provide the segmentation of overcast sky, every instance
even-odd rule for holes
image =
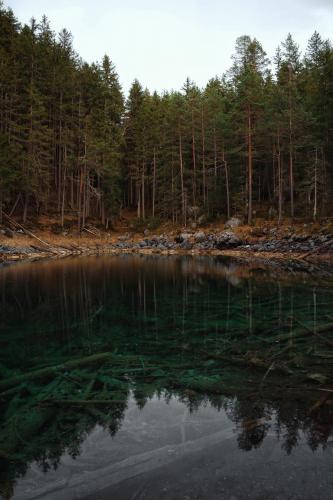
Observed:
[[[45,13],[51,22],[51,27],[57,32],[64,26],[72,32],[74,39],[74,47],[87,62],[100,60],[106,52],[115,64],[125,91],[135,77],[151,90],[180,89],[188,75],[200,86],[205,85],[209,78],[221,74],[230,67],[235,41],[238,36],[246,34],[259,39],[270,58],[274,53],[276,47],[291,31],[301,48],[305,49],[308,38],[316,29],[324,38],[333,38],[333,0],[109,0],[5,0],[5,5],[12,7],[20,22],[28,22],[32,16],[38,19]]]

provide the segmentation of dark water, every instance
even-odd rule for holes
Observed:
[[[333,499],[333,327],[333,282],[331,270],[298,270],[240,264],[232,260],[209,257],[143,257],[119,256],[78,259],[19,265],[0,269],[0,492],[4,498],[31,499],[186,499]]]

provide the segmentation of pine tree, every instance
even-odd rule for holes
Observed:
[[[234,64],[231,72],[236,92],[236,107],[242,122],[243,133],[246,138],[247,178],[247,218],[248,224],[252,224],[253,200],[253,177],[254,173],[255,137],[255,133],[263,101],[263,90],[264,78],[268,63],[265,53],[261,45],[258,41],[247,36],[243,36],[238,39],[236,43],[236,52],[234,58]]]

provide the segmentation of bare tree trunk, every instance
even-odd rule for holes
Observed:
[[[154,146],[153,161],[153,184],[152,203],[152,215],[154,218],[155,214],[155,204],[156,186],[156,150]]]
[[[86,227],[85,226],[86,218],[86,203],[87,183],[87,161],[86,157],[87,153],[87,138],[85,134],[84,158],[84,163],[83,184],[83,194],[82,215],[82,228]]]
[[[313,217],[315,221],[317,217],[317,200],[318,192],[317,194],[318,188],[317,184],[318,182],[318,149],[316,146],[315,151],[315,160],[314,179],[314,198]]]
[[[192,192],[193,202],[193,206],[196,206],[196,153],[195,136],[194,125],[193,108],[192,111],[192,155],[193,171]]]
[[[272,171],[273,191],[273,203],[277,195],[277,176],[276,169],[275,158],[277,155],[276,150],[276,146],[277,145],[273,144],[272,149]],[[270,203],[272,200],[270,196],[270,198]]]
[[[205,155],[205,140],[204,119],[204,111],[202,106],[201,111],[201,123],[202,143],[202,172],[203,192],[203,204],[205,207],[206,203],[206,176]]]
[[[179,131],[179,156],[180,170],[181,186],[181,190],[182,210],[182,216],[184,224],[186,225],[185,201],[184,181],[183,162],[182,141],[181,131],[180,133]]]
[[[137,216],[140,220],[141,216],[141,188],[139,184],[137,184]]]
[[[291,88],[292,72],[292,68],[289,64],[289,170],[290,192],[290,213],[292,220],[294,217],[294,182],[293,161],[293,133],[292,110],[292,103]]]
[[[321,203],[322,209],[326,209],[328,191],[327,190],[327,185],[328,179],[326,161],[325,155],[325,151],[323,147],[321,147],[321,154],[322,174],[322,182],[324,187],[325,185],[325,188],[321,197]]]
[[[174,197],[174,160],[173,155],[172,153],[171,171],[171,184],[172,202],[172,219],[174,225],[175,223],[175,216]]]
[[[64,172],[63,179],[62,194],[61,213],[61,223],[62,229],[64,226],[64,218],[65,200],[66,180],[67,160],[67,149],[65,145],[65,149],[64,156],[65,156],[64,161],[65,165],[64,166]]]
[[[81,214],[82,194],[83,184],[82,167],[80,161],[80,145],[79,143],[78,152],[78,156],[77,161],[79,173],[79,179],[77,191],[77,195],[78,217],[78,231],[80,234],[81,228]],[[81,129],[81,93],[79,97],[78,110],[78,126],[79,132]]]
[[[75,203],[74,202],[74,175],[73,173],[70,177],[70,182],[71,194],[71,209],[74,210]]]
[[[145,163],[143,160],[142,171],[142,180],[141,184],[142,192],[142,218],[145,219]]]
[[[216,135],[216,131],[215,126],[213,131],[214,141],[214,173],[215,179],[217,176],[217,146]]]
[[[133,206],[133,179],[131,175],[130,176],[130,189],[129,202],[130,206]]]
[[[60,95],[60,101],[59,105],[60,109],[59,128],[59,143],[57,148],[58,152],[58,213],[60,213],[62,209],[61,201],[62,199],[62,156],[61,152],[62,144],[62,92]]]
[[[91,199],[90,184],[90,176],[89,171],[86,176],[86,205],[85,216],[88,217],[90,216],[90,203]]]
[[[83,181],[83,175],[81,165],[80,167],[79,180],[78,199],[78,232],[82,231],[81,230],[81,211],[82,199]]]
[[[101,203],[101,221],[103,226],[105,226],[105,211],[104,200],[102,200]]]
[[[277,147],[278,147],[277,151],[278,167],[278,223],[280,226],[282,219],[282,198],[283,194],[282,177],[282,168],[281,159],[280,138],[280,131],[278,131],[277,139],[278,141]]]
[[[25,223],[27,219],[28,206],[29,200],[29,193],[26,193],[25,196],[24,202],[23,219],[23,223]]]
[[[224,148],[222,154],[222,159],[224,166],[225,175],[226,189],[227,209],[227,214],[228,220],[230,217],[230,198],[229,179],[229,174],[227,161],[225,159],[225,155]]]
[[[248,224],[251,225],[252,223],[252,199],[253,165],[253,161],[252,154],[253,156],[252,145],[252,126],[251,113],[251,109],[249,106],[248,111]]]

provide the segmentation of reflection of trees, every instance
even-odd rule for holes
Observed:
[[[325,448],[329,439],[333,432],[333,418],[332,399],[328,396],[315,410],[311,412],[311,402],[315,396],[312,392],[311,396],[300,398],[299,393],[296,400],[294,394],[284,398],[275,400],[274,397],[263,397],[259,400],[253,400],[246,397],[234,400],[231,405],[228,401],[228,417],[237,424],[239,447],[247,451],[260,446],[268,431],[273,432],[280,441],[282,446],[289,455],[298,444],[302,438],[314,452],[320,446]]]
[[[115,434],[121,424],[129,391],[133,394],[140,409],[156,394],[167,400],[176,395],[193,412],[208,402],[216,409],[225,411],[237,428],[239,448],[247,450],[260,446],[268,432],[275,432],[289,454],[303,435],[312,449],[325,445],[332,432],[332,406],[329,399],[318,402],[319,397],[302,393],[306,372],[331,376],[331,363],[324,364],[332,331],[327,331],[324,339],[314,331],[332,310],[332,299],[328,288],[322,289],[316,284],[315,293],[310,277],[294,275],[292,283],[278,281],[278,271],[262,270],[258,279],[253,278],[257,271],[220,259],[118,257],[68,261],[7,269],[1,276],[2,300],[0,306],[0,367],[3,380],[9,380],[18,375],[97,353],[112,352],[112,358],[101,363],[57,372],[53,375],[20,382],[9,387],[0,386],[0,484],[9,488],[15,477],[24,473],[28,462],[37,461],[44,470],[56,466],[65,450],[74,457],[80,453],[80,444],[97,423]],[[288,367],[293,387],[303,386],[298,392],[281,389],[281,375]],[[308,335],[296,336],[300,332],[297,321],[301,322]],[[276,273],[273,283],[271,273]]]
[[[242,387],[227,396],[215,394],[211,395],[198,392],[188,387],[175,389],[170,386],[164,389],[164,382],[159,388],[156,380],[149,383],[142,374],[132,380],[133,389],[132,394],[139,408],[143,408],[148,401],[156,395],[168,402],[172,397],[176,397],[186,405],[191,412],[195,412],[203,405],[209,404],[220,411],[224,411],[236,425],[238,446],[242,450],[247,451],[260,447],[268,431],[273,432],[281,442],[281,446],[289,453],[297,446],[301,434],[313,451],[321,446],[325,447],[329,438],[333,433],[333,413],[331,404],[321,404],[315,411],[308,413],[313,403],[313,396],[294,399],[293,394],[284,398],[275,400],[270,387],[256,399],[247,395],[251,389],[251,385],[244,383]],[[94,398],[99,402],[104,395],[101,386],[94,391],[89,405],[74,404],[63,407],[57,405],[35,406],[31,403],[29,409],[24,402],[15,415],[17,429],[11,429],[12,435],[8,434],[10,426],[1,418],[0,441],[1,445],[0,490],[4,496],[5,489],[11,492],[13,483],[17,477],[25,474],[29,463],[34,460],[44,472],[58,467],[62,455],[66,452],[75,459],[80,453],[81,444],[97,424],[109,431],[111,435],[115,435],[121,426],[129,394],[124,385],[122,394],[118,393],[114,404],[94,404]],[[32,428],[24,429],[25,422],[24,417],[27,412],[44,412],[44,422],[32,432]],[[119,397],[123,397],[123,403],[118,402]],[[178,377],[175,372],[171,377]],[[332,399],[325,402],[331,403]]]
[[[0,494],[5,498],[10,498],[12,494],[13,484],[16,478],[25,474],[30,462],[36,462],[43,472],[53,469],[57,469],[62,455],[67,452],[73,459],[80,455],[80,446],[97,424],[108,430],[112,436],[116,434],[121,425],[126,407],[126,397],[124,402],[102,410],[93,405],[89,408],[72,407],[62,408],[26,408],[27,404],[20,408],[9,423],[1,419],[0,436],[1,449],[0,460]],[[37,413],[45,414],[44,422],[40,425],[30,426],[25,418],[28,413],[35,424],[38,419]],[[14,424],[13,419],[17,420]]]

